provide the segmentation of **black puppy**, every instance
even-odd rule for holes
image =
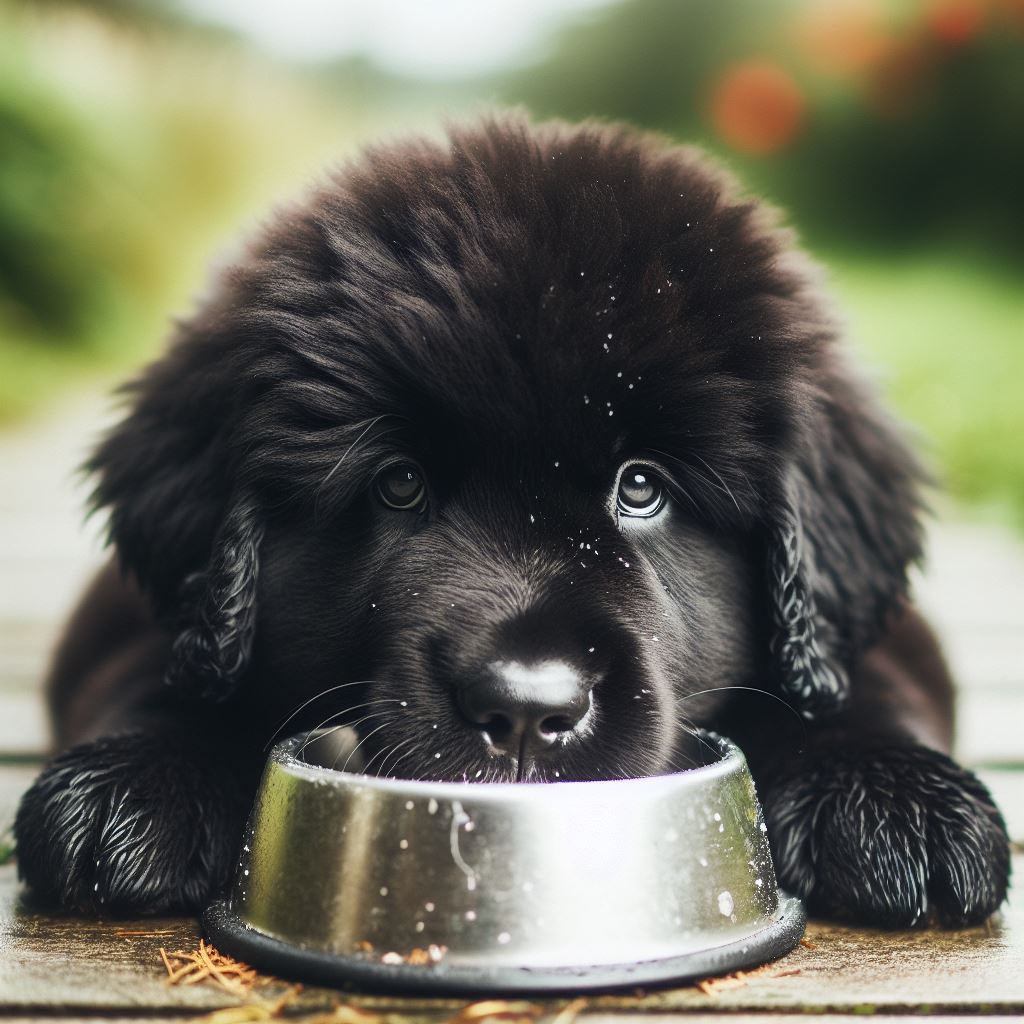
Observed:
[[[694,724],[733,736],[748,753],[765,807],[780,880],[820,911],[887,925],[976,922],[998,908],[1006,893],[1009,859],[1006,829],[984,786],[949,759],[952,688],[932,633],[906,602],[906,568],[920,555],[919,466],[844,359],[836,326],[788,235],[697,154],[617,126],[531,126],[516,114],[452,129],[446,146],[420,140],[373,150],[274,221],[132,389],[132,410],[94,455],[97,506],[108,508],[117,557],[81,602],[56,659],[50,691],[60,753],[25,796],[16,821],[20,871],[36,892],[80,910],[120,912],[197,908],[227,880],[267,745],[277,733],[348,722],[359,731],[369,772],[418,778],[579,780],[662,773],[690,764]]]

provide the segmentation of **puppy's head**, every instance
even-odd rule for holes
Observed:
[[[420,141],[372,150],[274,222],[135,388],[135,408],[96,453],[97,501],[111,508],[111,531],[122,560],[179,628],[169,678],[218,699],[245,699],[281,716],[309,702],[294,723],[345,722],[357,726],[371,771],[448,778],[591,778],[652,773],[683,765],[690,724],[710,721],[732,685],[773,689],[807,715],[828,714],[843,703],[848,669],[905,587],[905,570],[919,550],[915,464],[836,349],[836,331],[788,237],[697,154],[620,127],[545,125],[509,116],[451,129],[446,146]]]

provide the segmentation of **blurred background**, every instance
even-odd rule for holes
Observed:
[[[171,315],[188,309],[212,260],[275,201],[300,191],[327,162],[343,159],[362,143],[413,128],[436,134],[444,114],[459,116],[495,103],[521,103],[538,116],[621,118],[710,148],[758,193],[785,209],[809,249],[825,263],[858,345],[904,416],[920,428],[942,480],[972,516],[1024,526],[1024,240],[1024,0],[347,0],[79,0],[0,1],[0,430],[60,403],[85,384],[121,374],[159,349]]]
[[[951,498],[936,499],[927,575],[916,579],[917,598],[938,626],[963,689],[959,754],[973,764],[1020,765],[1024,710],[1024,0],[19,0],[0,0],[0,707],[0,759],[38,759],[48,740],[38,685],[67,609],[102,555],[102,521],[81,522],[87,488],[74,469],[115,413],[112,385],[160,350],[172,317],[189,309],[208,271],[268,209],[305,188],[328,162],[345,160],[363,143],[414,130],[440,135],[443,116],[465,116],[497,104],[521,104],[536,116],[619,118],[709,148],[753,190],[784,209],[809,250],[824,264],[861,356],[876,372],[896,409],[920,430],[922,445]]]

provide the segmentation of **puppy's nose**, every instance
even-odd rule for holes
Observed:
[[[590,688],[578,672],[563,661],[547,661],[530,665],[514,662],[497,661],[488,665],[482,675],[458,691],[458,702],[463,714],[474,725],[486,732],[493,745],[507,754],[517,756],[550,746],[563,734],[573,730],[590,710]]]

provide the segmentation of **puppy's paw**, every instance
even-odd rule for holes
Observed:
[[[83,744],[67,750],[48,765],[23,797],[14,823],[19,873],[37,895],[71,910],[125,914],[197,909],[225,883],[235,856],[242,823],[237,805],[219,782],[190,757],[181,740],[135,732]]]
[[[989,793],[976,777],[939,752],[915,745],[888,747],[818,749],[765,791],[765,811],[780,885],[803,896],[812,911],[855,921],[889,927],[904,927],[932,920],[951,927],[979,922],[998,909],[1006,896],[1010,866],[1009,841],[1004,822]]]

